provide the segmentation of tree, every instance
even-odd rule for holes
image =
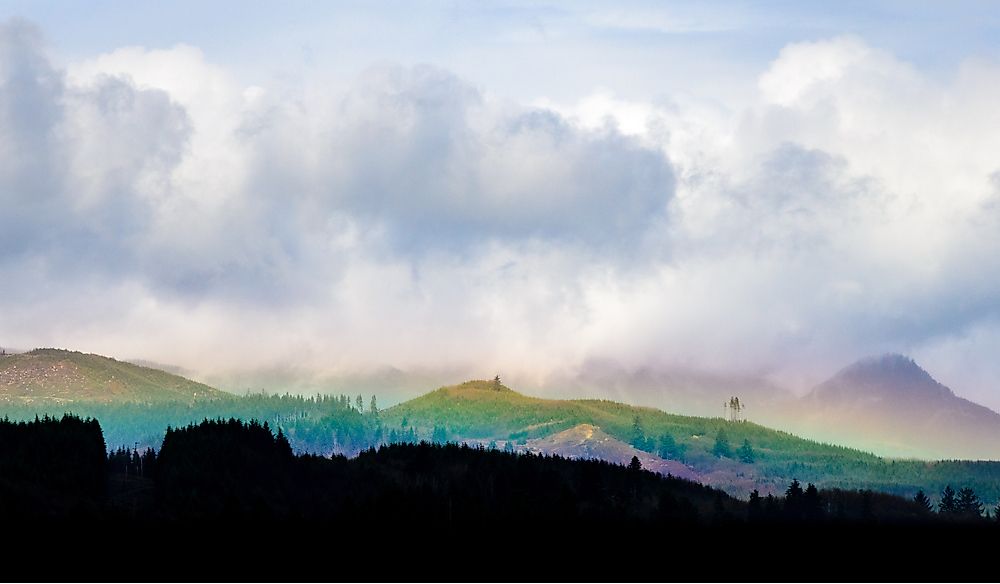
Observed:
[[[632,431],[632,437],[631,444],[640,450],[649,451],[653,449],[652,439],[647,438],[641,425],[639,416],[635,416],[633,420]]]
[[[800,483],[797,479],[793,479],[786,491],[784,504],[785,512],[788,517],[796,519],[801,518],[802,514],[804,493]]]
[[[922,490],[918,490],[916,494],[913,499],[919,509],[923,513],[933,513],[933,506],[929,498]]]
[[[638,471],[642,469],[642,465],[637,456],[633,456],[628,466],[628,469],[634,471]]]
[[[817,488],[814,484],[809,483],[803,494],[802,500],[803,502],[803,511],[806,518],[813,520],[821,519],[824,514],[822,502]]]
[[[747,508],[748,516],[748,520],[752,521],[759,520],[763,513],[763,501],[757,489],[755,489],[750,493]]]
[[[738,453],[739,460],[744,463],[751,464],[755,462],[755,453],[748,439],[744,439],[743,443]]]
[[[951,486],[947,485],[941,494],[941,498],[938,505],[939,511],[942,515],[953,515],[957,513],[957,501],[955,492]]]
[[[724,431],[720,429],[717,434],[714,446],[713,445],[712,454],[718,458],[725,457],[732,457],[732,450],[727,437]]]
[[[662,458],[674,460],[682,460],[686,449],[685,445],[677,443],[673,436],[669,433],[665,433],[660,436],[658,443],[658,453]]]
[[[373,394],[370,401],[369,412],[372,416],[378,416],[379,410],[377,404],[376,396]]]
[[[973,519],[978,519],[982,517],[983,509],[983,505],[973,489],[968,487],[964,487],[959,491],[956,503],[956,513],[963,517]]]
[[[362,394],[358,394],[355,401],[356,408],[359,413],[363,413],[363,406],[364,402]]]

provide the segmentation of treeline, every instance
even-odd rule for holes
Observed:
[[[82,417],[100,419],[107,444],[112,448],[158,449],[163,441],[166,427],[181,427],[207,419],[231,418],[266,421],[273,428],[282,428],[295,452],[328,455],[337,453],[353,456],[362,450],[389,440],[391,434],[416,437],[409,427],[387,428],[382,424],[375,397],[336,395],[303,396],[287,394],[279,395],[259,393],[191,403],[183,402],[145,403],[76,403],[66,412]],[[43,413],[35,406],[19,404],[3,404],[3,413],[13,419],[30,420]]]
[[[57,418],[45,416],[29,421],[0,420],[0,516],[7,518],[42,515],[57,516],[74,516],[96,513],[106,492],[107,468],[107,455],[100,425],[96,420],[69,416]]]
[[[793,481],[783,496],[761,496],[755,490],[746,503],[708,486],[644,471],[637,458],[627,467],[594,460],[574,460],[451,444],[399,443],[363,450],[358,457],[296,455],[282,429],[274,432],[267,421],[210,420],[176,429],[168,428],[159,451],[118,448],[107,454],[97,420],[66,416],[25,422],[0,421],[0,519],[85,517],[107,521],[210,522],[276,521],[347,526],[416,525],[424,527],[521,528],[525,526],[630,525],[654,528],[661,525],[711,526],[787,522],[807,524],[943,524],[973,516],[956,510],[983,509],[971,489],[943,492],[940,512],[934,512],[923,493],[913,499],[869,491],[823,490]]]

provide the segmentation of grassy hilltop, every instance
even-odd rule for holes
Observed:
[[[136,365],[97,355],[58,349],[36,349],[27,353],[0,357],[0,400],[7,402],[35,403],[46,402],[55,403],[88,402],[106,403],[117,402],[158,403],[173,402],[190,402],[223,398],[229,395],[203,384],[156,369]]]

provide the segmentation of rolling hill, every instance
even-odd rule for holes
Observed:
[[[666,460],[675,459],[705,478],[708,483],[738,492],[747,492],[753,488],[769,491],[783,490],[792,478],[816,481],[830,479],[830,469],[837,469],[842,474],[882,464],[882,460],[871,454],[803,439],[749,422],[730,422],[722,419],[673,415],[659,410],[603,400],[550,400],[523,395],[493,381],[472,381],[442,388],[382,412],[381,419],[387,427],[414,427],[419,435],[430,435],[436,430],[450,441],[509,441],[525,450],[533,441],[555,435],[583,424],[592,426],[618,440]],[[756,464],[744,464],[735,456],[717,456],[712,452],[720,436],[734,453],[747,440],[755,454]],[[674,442],[684,454],[672,456],[660,450],[665,440]],[[636,422],[641,435],[636,437]]]
[[[136,402],[144,403],[191,402],[225,398],[229,395],[202,384],[156,369],[136,365],[102,356],[58,349],[37,349],[29,352],[0,357],[0,402],[19,404],[46,404]]]
[[[860,450],[807,439],[749,422],[731,422],[723,419],[686,416],[604,400],[550,400],[524,395],[494,381],[472,381],[439,389],[381,412],[379,418],[386,428],[414,427],[419,437],[437,435],[442,439],[501,445],[510,442],[517,449],[580,457],[592,456],[619,463],[626,447],[635,448],[661,460],[680,462],[698,475],[700,481],[743,497],[752,489],[774,493],[783,492],[792,478],[829,488],[870,489],[911,496],[920,488],[934,496],[947,484],[973,487],[990,505],[1000,499],[1000,462],[891,460]],[[607,436],[616,441],[608,453],[580,435],[591,426],[598,437]],[[753,452],[752,462],[741,461],[737,451],[746,440]],[[720,436],[727,443],[729,452],[717,456],[713,451]],[[641,435],[636,436],[636,421]]]

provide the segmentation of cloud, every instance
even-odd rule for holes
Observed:
[[[12,345],[59,345],[175,363],[207,374],[279,365],[329,373],[395,367],[545,376],[570,372],[597,358],[633,368],[687,367],[761,373],[805,387],[860,355],[888,350],[910,352],[952,376],[947,382],[994,406],[1000,403],[987,381],[995,372],[984,361],[1000,335],[997,188],[1000,116],[991,100],[1000,88],[1000,69],[972,60],[943,81],[854,36],[787,45],[741,97],[670,95],[644,101],[622,99],[605,90],[568,104],[540,98],[529,105],[511,102],[435,66],[376,65],[348,83],[318,79],[248,86],[190,45],[154,50],[131,46],[61,66],[47,52],[38,30],[17,21],[0,28],[0,279],[18,310],[0,312],[0,327]]]
[[[22,23],[3,28],[4,58],[25,70],[7,74],[1,98],[26,131],[4,135],[3,147],[34,153],[8,172],[5,204],[10,208],[23,189],[33,189],[16,224],[23,231],[4,268],[9,281],[18,281],[23,310],[4,319],[9,331],[33,344],[76,344],[120,354],[123,347],[201,367],[245,365],[248,346],[260,342],[280,346],[271,359],[300,358],[318,366],[441,363],[529,357],[537,368],[545,363],[534,343],[543,341],[561,356],[577,350],[559,345],[582,315],[582,277],[620,263],[648,262],[667,253],[658,231],[667,228],[675,178],[663,154],[611,128],[582,129],[552,111],[500,101],[445,71],[431,67],[377,66],[348,86],[268,89],[241,86],[190,46],[166,50],[122,49],[58,70],[46,55],[38,32]],[[15,109],[30,101],[33,117]],[[180,342],[198,349],[171,348]]]
[[[156,200],[169,195],[169,171],[181,158],[188,129],[185,113],[162,91],[140,90],[115,78],[99,78],[87,87],[68,87],[62,73],[53,67],[43,53],[39,33],[29,25],[15,21],[0,28],[0,109],[3,119],[0,146],[4,154],[0,167],[0,243],[5,251],[1,263],[14,270],[21,261],[49,271],[53,280],[81,271],[85,277],[95,271],[127,276],[135,267],[135,250],[153,212]],[[11,278],[7,290],[9,295],[34,294],[18,286],[19,278]]]

